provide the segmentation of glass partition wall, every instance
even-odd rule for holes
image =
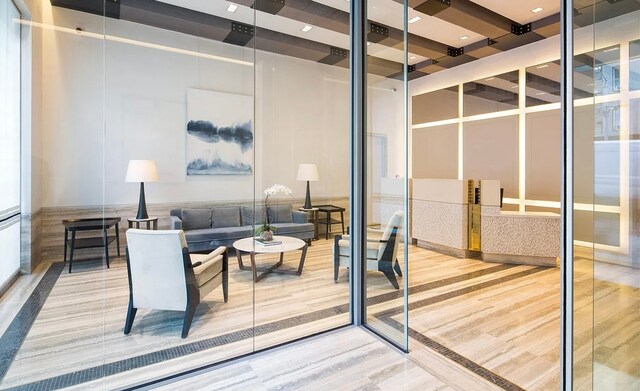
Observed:
[[[131,387],[353,323],[350,288],[357,261],[352,255],[351,220],[352,133],[350,91],[350,4],[317,3],[301,10],[300,2],[244,1],[176,1],[95,2],[51,0],[22,2],[24,15],[5,14],[7,1],[3,1],[3,41],[16,31],[23,33],[10,48],[29,47],[29,61],[21,67],[31,80],[32,104],[25,109],[31,120],[29,158],[32,171],[24,174],[34,210],[23,225],[23,240],[31,247],[27,275],[19,278],[1,302],[2,322],[0,388]],[[370,205],[361,207],[369,213],[366,224],[375,231],[385,268],[370,273],[368,298],[373,304],[370,321],[374,324],[385,302],[401,309],[383,322],[380,332],[406,349],[406,334],[390,321],[404,325],[406,214],[405,131],[404,6],[393,8],[393,38],[387,41],[369,33],[375,42],[368,57],[367,143]],[[390,270],[399,287],[385,276]],[[386,13],[369,16],[384,20]]]
[[[640,385],[640,365],[637,352],[640,348],[638,333],[637,309],[640,302],[640,274],[638,262],[638,175],[637,120],[636,106],[637,74],[637,42],[639,37],[640,7],[636,4],[617,4],[586,2],[574,16],[575,51],[574,68],[574,86],[575,118],[573,127],[574,149],[574,239],[573,380],[574,389],[596,390],[615,389],[637,389]]]
[[[407,317],[409,243],[408,226],[411,217],[408,213],[407,138],[407,72],[408,50],[405,32],[407,24],[406,8],[399,4],[394,6],[380,1],[369,1],[367,5],[366,54],[366,110],[363,169],[365,180],[364,192],[367,201],[365,207],[366,231],[364,235],[366,242],[366,259],[363,263],[365,315],[364,321],[371,329],[403,350],[408,350]]]

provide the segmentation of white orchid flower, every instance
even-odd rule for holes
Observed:
[[[275,194],[280,193],[284,193],[292,197],[293,197],[293,195],[291,189],[286,186],[278,184],[274,184],[274,185],[264,190],[264,194],[268,197]]]

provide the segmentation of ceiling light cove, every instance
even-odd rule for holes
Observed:
[[[306,25],[299,31],[305,32],[305,33],[311,30],[312,28],[312,26]]]
[[[535,13],[539,13],[539,12],[543,11],[543,8],[537,7],[538,8],[531,9],[531,12]]]
[[[238,8],[238,5],[232,3],[231,2],[227,8],[227,11],[233,13],[235,13]]]
[[[412,24],[417,22],[422,19],[420,16],[416,16],[408,20],[408,23]]]

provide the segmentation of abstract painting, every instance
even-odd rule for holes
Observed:
[[[253,130],[252,126],[253,110],[253,98],[249,96],[196,89],[188,89],[187,96],[187,139],[186,143],[187,175],[251,175],[253,171]]]

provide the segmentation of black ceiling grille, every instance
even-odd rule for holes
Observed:
[[[464,47],[458,48],[449,47],[448,50],[448,55],[452,57],[456,57],[464,54]]]
[[[275,15],[283,8],[285,4],[285,0],[255,0],[255,1],[252,7],[259,11],[260,11]]]
[[[253,37],[254,33],[254,27],[250,25],[245,24],[236,22],[231,22],[231,30],[223,41],[223,42],[241,46],[245,46]]]
[[[450,7],[450,0],[428,0],[413,8],[416,11],[421,12],[431,16],[435,15],[440,12]]]
[[[317,61],[321,63],[329,65],[334,65],[339,62],[348,58],[349,50],[331,46],[330,49],[330,54],[323,58]]]
[[[368,41],[375,43],[378,43],[389,37],[389,30],[387,27],[371,22],[369,24],[369,28]]]
[[[514,34],[519,36],[529,32],[531,32],[532,26],[531,28],[531,23],[527,23],[529,24],[522,25],[516,24],[512,24],[511,31]]]

